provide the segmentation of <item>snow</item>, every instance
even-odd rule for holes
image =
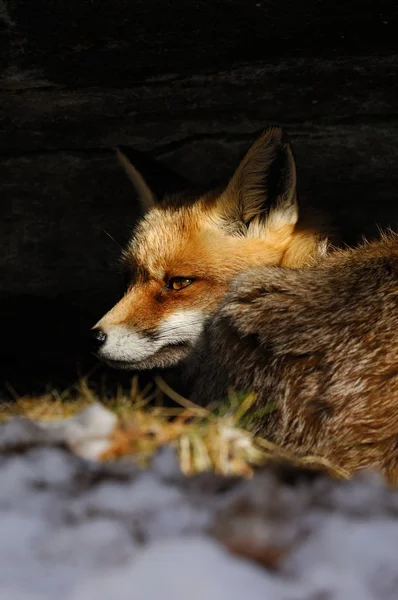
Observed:
[[[129,600],[133,597],[142,600],[173,600],[177,599],[202,600],[219,600],[224,597],[230,600],[241,600],[244,596],[249,600],[279,599],[281,591],[292,591],[292,586],[280,583],[269,577],[259,568],[249,563],[229,556],[225,550],[213,541],[199,536],[177,540],[159,541],[147,547],[133,563],[109,576],[93,578],[85,583],[70,600],[96,600],[103,597]]]
[[[79,414],[64,420],[45,422],[34,422],[22,417],[18,417],[11,419],[2,425],[2,431],[0,437],[0,450],[4,447],[10,448],[14,445],[21,446],[33,443],[62,443],[79,455],[89,459],[95,459],[110,446],[110,436],[114,429],[118,418],[99,403],[94,403]]]
[[[398,492],[385,487],[378,475],[362,474],[349,482],[335,481],[323,476],[290,482],[276,469],[270,467],[258,472],[251,481],[225,480],[210,474],[195,478],[185,478],[178,470],[174,453],[169,449],[162,450],[145,473],[128,463],[103,464],[77,455],[59,445],[63,442],[70,448],[86,456],[86,441],[107,441],[111,420],[98,410],[85,416],[85,426],[80,419],[47,428],[19,418],[0,426],[0,600],[191,600],[268,600],[395,600],[398,596]],[[228,545],[232,540],[242,547],[281,548],[286,552],[274,570],[229,552]],[[96,454],[91,445],[88,455]]]

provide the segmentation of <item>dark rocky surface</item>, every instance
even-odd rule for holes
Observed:
[[[11,0],[0,2],[1,45],[0,102],[0,224],[1,253],[0,320],[3,341],[0,352],[1,380],[10,382],[20,394],[52,380],[65,384],[94,365],[87,348],[86,331],[120,294],[122,287],[115,265],[138,213],[136,200],[110,149],[122,143],[163,162],[196,183],[207,184],[227,178],[256,132],[273,121],[283,125],[292,139],[299,169],[299,184],[303,197],[310,198],[343,222],[348,243],[364,234],[373,235],[378,224],[396,226],[398,215],[396,207],[398,128],[395,82],[398,62],[396,2],[349,3],[252,1],[175,2],[88,0],[39,0],[33,3]],[[162,181],[154,172],[152,178],[156,185]]]
[[[8,33],[3,61],[6,66],[19,68],[25,72],[37,70],[54,83],[80,85],[88,83],[92,85],[104,84],[121,88],[139,79],[154,77],[187,74],[205,69],[220,69],[237,62],[252,62],[296,56],[321,56],[325,58],[334,58],[340,55],[388,55],[396,50],[397,11],[395,2],[366,3],[355,0],[330,3],[320,0],[298,3],[293,0],[287,0],[282,4],[276,0],[214,0],[210,4],[196,0],[190,2],[161,0],[119,0],[115,3],[111,0],[72,0],[66,3],[61,0],[37,0],[33,3],[27,3],[22,0],[3,0],[3,22]]]

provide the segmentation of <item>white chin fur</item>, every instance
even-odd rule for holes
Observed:
[[[159,350],[166,346],[186,342],[193,344],[197,340],[203,328],[204,316],[200,311],[191,310],[187,311],[178,311],[161,321],[153,336],[148,336],[125,325],[117,325],[108,328],[104,328],[107,338],[97,355],[104,360],[132,363],[139,363],[149,358]]]

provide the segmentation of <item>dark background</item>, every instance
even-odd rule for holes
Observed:
[[[64,386],[95,365],[86,346],[88,329],[117,298],[122,287],[115,265],[137,215],[137,201],[110,148],[123,143],[160,160],[195,182],[205,184],[226,178],[257,131],[274,121],[284,125],[293,143],[298,164],[300,190],[345,221],[348,242],[354,242],[361,233],[373,236],[376,224],[396,226],[398,137],[397,103],[398,25],[396,2],[352,2],[248,0],[67,0],[0,0],[1,49],[0,102],[0,327],[0,383],[4,393],[9,383],[20,394],[43,389],[49,382]]]

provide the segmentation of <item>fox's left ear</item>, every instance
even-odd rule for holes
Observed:
[[[191,182],[182,177],[167,166],[156,160],[148,154],[126,146],[120,146],[115,149],[119,163],[121,164],[133,185],[139,197],[142,209],[146,212],[157,205],[163,198],[166,194],[182,192],[189,190],[193,187]]]
[[[295,162],[291,146],[283,130],[279,127],[269,127],[259,136],[249,149],[219,200],[219,213],[229,229],[243,231],[252,223],[260,223],[270,218],[275,226],[294,225],[298,219],[298,208],[296,196],[296,171]]]
[[[118,162],[121,164],[130,180],[133,184],[137,193],[143,210],[148,211],[156,205],[156,199],[154,194],[147,184],[144,178],[128,158],[126,154],[118,147],[116,150]]]

